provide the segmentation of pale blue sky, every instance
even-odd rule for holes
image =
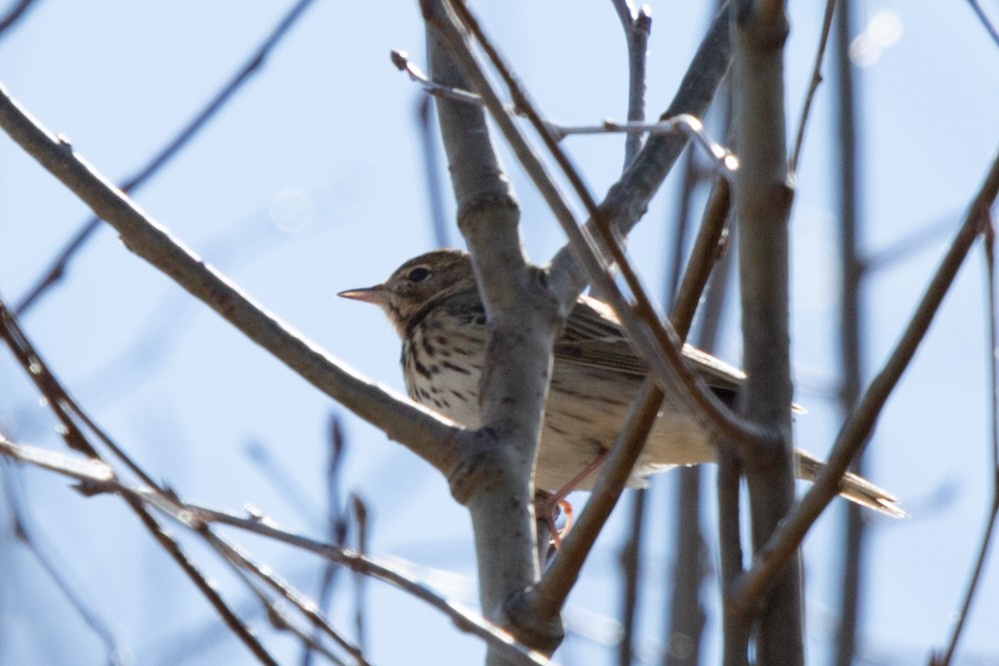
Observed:
[[[335,298],[336,291],[378,282],[406,258],[433,247],[415,118],[419,90],[389,63],[390,49],[404,49],[421,65],[424,39],[415,3],[316,3],[239,94],[183,153],[135,197],[144,209],[294,328],[369,377],[401,389],[397,337],[377,311]],[[290,527],[319,534],[316,519],[270,482],[245,451],[250,442],[262,443],[317,510],[322,505],[326,418],[340,409],[124,248],[107,228],[73,262],[69,276],[22,322],[40,350],[79,401],[152,473],[197,502],[236,509],[249,502]],[[914,663],[946,638],[979,537],[989,494],[986,352],[981,251],[976,249],[878,427],[872,449],[871,478],[901,496],[914,518],[899,523],[873,518],[866,591],[864,656],[878,663]],[[0,40],[0,81],[48,128],[69,137],[78,151],[112,180],[124,179],[172,136],[253,50],[292,2],[139,3],[41,0],[18,28]],[[963,1],[946,4],[875,0],[858,6],[858,31],[877,40],[860,72],[864,246],[874,253],[934,224],[954,231],[998,144],[999,51]],[[116,499],[84,499],[53,474],[26,470],[21,480],[35,523],[74,580],[138,663],[251,663],[247,651],[225,634],[203,649],[173,652],[220,628],[213,612]],[[567,124],[625,116],[625,52],[617,18],[606,0],[515,1],[479,8],[484,22],[548,116]],[[835,435],[837,412],[824,390],[835,377],[837,276],[830,85],[820,89],[799,175],[794,217],[794,346],[798,401],[810,410],[797,418],[798,445],[823,455]],[[469,524],[439,474],[371,427],[347,415],[350,444],[343,485],[366,498],[372,513],[372,552],[425,567],[432,585],[475,607]],[[16,302],[87,215],[86,208],[4,136],[0,140],[0,294]],[[11,534],[6,510],[1,510],[0,663],[101,663],[103,648]],[[374,663],[476,663],[482,648],[421,603],[374,581],[370,586],[370,656]],[[571,637],[557,658],[563,663],[613,663],[615,651],[601,644],[618,612],[617,552],[627,525],[620,509],[571,600],[569,628],[586,628],[589,638]],[[909,258],[872,277],[868,294],[867,373],[881,367],[952,234],[948,230]],[[700,3],[653,3],[648,110],[657,116],[671,97],[708,18]],[[806,541],[808,649],[813,661],[824,663],[834,628],[837,511],[832,511]],[[7,354],[0,354],[0,424],[23,441],[62,449],[46,411]],[[794,130],[821,20],[815,3],[793,3],[787,72],[789,122]],[[967,664],[998,660],[999,574],[994,563],[987,572],[963,646]],[[665,186],[631,245],[650,285],[660,285],[676,185]],[[532,259],[544,262],[564,240],[536,194],[507,154],[506,160],[523,206],[523,234]],[[566,144],[594,191],[602,196],[621,168],[623,139],[574,137]],[[307,592],[313,589],[320,564],[300,552],[238,537]],[[661,570],[650,571],[643,594],[643,645],[655,651],[665,592]],[[657,507],[647,543],[649,564],[670,561],[668,517]],[[250,608],[243,589],[193,540],[186,540],[238,607]],[[741,358],[735,318],[730,312],[717,353],[735,364]],[[674,496],[668,473],[654,480],[651,502],[659,508]],[[298,654],[291,639],[267,638],[284,663]],[[279,229],[276,212],[291,208],[293,232]],[[718,629],[717,603],[710,588],[710,630]],[[345,627],[346,601],[333,616]],[[996,20],[999,7],[991,0],[984,7]]]

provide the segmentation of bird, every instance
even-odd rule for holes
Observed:
[[[375,286],[341,291],[338,296],[380,306],[402,340],[401,362],[406,389],[411,399],[470,429],[480,428],[479,381],[485,358],[487,319],[468,253],[460,250],[442,249],[423,254],[403,263],[387,280]],[[580,295],[567,317],[563,331],[554,344],[552,372],[535,470],[535,489],[562,497],[570,490],[591,490],[600,464],[609,452],[648,371],[646,363],[633,348],[612,308],[598,299]],[[665,401],[627,482],[629,487],[646,487],[649,475],[675,467],[714,462],[717,454],[708,427],[679,399],[666,391]],[[735,367],[687,343],[682,347],[685,361],[723,402],[733,406],[746,375]],[[892,517],[906,517],[896,497],[855,474],[845,473],[839,486],[842,497]],[[814,480],[825,463],[803,450],[795,449],[796,475],[805,480]]]

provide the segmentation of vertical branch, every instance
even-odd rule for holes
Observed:
[[[842,370],[842,383],[839,396],[841,412],[845,421],[859,399],[863,373],[861,339],[862,316],[861,291],[864,269],[859,253],[858,189],[859,185],[855,90],[849,47],[851,27],[851,3],[847,0],[840,0],[835,23],[836,88],[839,101],[833,144],[838,147],[840,210],[840,252],[842,264],[841,274],[840,351]],[[862,624],[859,617],[862,607],[860,595],[865,538],[862,508],[854,503],[845,503],[845,519],[841,541],[843,549],[835,662],[838,666],[849,666],[853,661],[857,646],[857,630]],[[862,474],[862,458],[858,457],[851,470]]]
[[[630,0],[613,0],[613,4],[624,29],[628,53],[629,89],[627,118],[629,122],[642,122],[645,118],[646,68],[647,60],[646,56],[652,21],[650,9],[645,4],[635,9]],[[628,166],[642,147],[642,134],[629,132],[626,139],[624,166]]]
[[[435,244],[439,247],[451,247],[448,222],[446,216],[444,199],[437,139],[434,131],[433,114],[433,100],[431,95],[421,95],[417,107],[417,121],[424,161],[423,169],[426,180],[426,186],[429,209]]]
[[[732,607],[731,600],[735,594],[736,583],[744,572],[743,553],[741,539],[741,527],[740,486],[742,467],[738,458],[729,447],[720,447],[718,454],[717,488],[719,520],[720,580],[723,602],[723,666],[748,666],[748,646],[751,622],[739,609]]]
[[[519,210],[512,188],[491,142],[482,106],[441,98],[436,105],[458,206],[458,225],[469,247],[488,322],[485,363],[481,374],[479,399],[482,427],[475,431],[468,455],[449,476],[454,496],[469,508],[474,533],[482,613],[515,634],[524,645],[549,653],[557,647],[564,635],[559,618],[537,618],[515,603],[515,595],[537,582],[540,573],[533,510],[532,479],[555,338],[560,322],[556,300],[550,297],[537,270],[526,265],[519,236]],[[421,5],[427,24],[430,66],[434,81],[448,87],[476,91],[490,111],[503,110],[462,31],[454,21],[446,4],[437,0],[424,0]],[[503,654],[492,649],[486,657],[489,664],[507,663]]]
[[[740,407],[747,418],[771,431],[779,444],[759,443],[743,462],[749,487],[754,553],[761,548],[794,502],[793,452],[790,417],[792,394],[789,352],[789,272],[787,223],[793,195],[788,179],[784,108],[783,49],[789,28],[783,2],[742,0],[737,7],[735,21],[735,127],[741,166],[736,176],[735,195],[740,227],[739,247],[744,363],[747,377]],[[763,604],[759,616],[756,652],[759,664],[800,664],[803,660],[800,571],[797,562],[785,570],[767,599],[753,600]]]
[[[622,635],[619,643],[618,662],[621,666],[628,666],[633,663],[634,655],[633,649],[639,602],[639,582],[641,578],[641,546],[644,529],[643,525],[647,502],[647,493],[643,488],[633,493],[633,503],[631,513],[631,524],[629,530],[629,535],[621,552],[620,559],[625,584],[622,599]]]

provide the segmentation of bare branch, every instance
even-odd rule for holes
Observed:
[[[994,42],[999,46],[999,30],[993,25],[977,0],[967,0],[969,4],[972,8],[976,16]]]
[[[736,593],[740,604],[747,604],[767,590],[794,552],[815,520],[838,492],[840,479],[858,453],[863,449],[887,399],[904,372],[929,328],[972,244],[989,224],[989,211],[999,193],[999,156],[997,156],[971,206],[963,224],[930,283],[921,301],[892,354],[881,371],[871,383],[859,404],[840,431],[826,466],[815,480],[812,487],[763,548],[759,549],[753,567],[739,583]]]
[[[36,0],[19,0],[0,20],[0,38],[22,18],[26,15],[27,10],[29,10]]]
[[[506,611],[506,600],[536,582],[540,573],[533,506],[532,478],[540,436],[554,344],[562,321],[559,305],[551,298],[538,270],[527,263],[521,245],[518,202],[492,143],[483,107],[443,98],[436,104],[458,210],[458,226],[470,249],[472,265],[488,321],[485,358],[479,382],[479,408],[482,427],[477,431],[478,451],[469,449],[465,462],[450,479],[453,494],[468,506],[473,525],[477,558],[480,604],[487,617],[512,631],[522,643],[550,654],[565,636],[559,623],[545,626],[543,631]],[[461,57],[468,47],[443,2],[427,1],[420,3],[427,26],[430,71],[434,81],[450,88],[475,90],[488,104],[487,92]],[[503,658],[491,650],[486,661],[496,663]]]
[[[244,571],[262,581],[272,589],[306,618],[316,630],[326,635],[353,658],[358,664],[369,665],[360,648],[339,634],[311,601],[268,567],[260,564],[240,548],[217,534],[206,525],[202,525],[195,530],[229,562],[240,571]],[[272,608],[273,604],[268,601],[267,606]]]
[[[836,0],[827,0],[823,21],[820,34],[820,39],[809,85],[799,118],[797,131],[794,146],[789,162],[789,170],[792,174],[796,172],[803,144],[804,135],[815,94],[822,81],[821,68],[824,57],[832,22]]]
[[[990,373],[991,397],[991,464],[992,500],[977,557],[970,574],[965,595],[945,651],[931,658],[931,666],[946,666],[951,664],[981,579],[999,513],[999,359],[996,354],[999,344],[999,322],[996,311],[997,300],[995,254],[996,241],[994,223],[990,223],[983,231],[983,248],[986,260],[987,304],[989,327],[989,343],[986,351]]]
[[[295,23],[314,0],[299,0],[251,55],[232,78],[188,123],[178,134],[174,137],[142,168],[124,182],[120,188],[125,193],[135,192],[177,155],[234,96],[236,92],[260,70],[268,57]],[[95,216],[83,224],[53,261],[42,276],[14,308],[19,315],[25,314],[44,292],[62,279],[72,259],[100,226],[100,216]]]
[[[793,196],[787,166],[783,52],[789,28],[783,2],[739,0],[733,30],[736,34],[735,83],[733,87],[735,140],[741,159],[734,190],[739,229],[739,258],[744,368],[747,378],[740,390],[740,412],[750,421],[772,433],[770,441],[753,445],[742,459],[748,485],[754,551],[759,550],[794,504],[794,455],[791,426],[792,385],[791,380],[789,318],[789,245],[788,222]],[[755,650],[759,664],[803,664],[802,597],[800,572],[794,564],[783,570],[769,595],[744,600],[755,607],[745,620],[757,626]],[[731,599],[726,599],[726,614],[732,613]]]
[[[516,643],[510,635],[481,617],[444,598],[419,581],[413,580],[398,568],[352,551],[280,529],[261,516],[247,518],[185,502],[151,488],[128,486],[121,483],[104,462],[82,463],[79,458],[13,442],[0,434],[0,456],[42,467],[80,481],[91,493],[106,492],[120,494],[130,502],[155,508],[188,528],[196,529],[206,524],[226,525],[272,539],[312,553],[363,574],[386,582],[426,602],[446,615],[462,630],[483,639],[516,663],[547,665],[552,663],[541,655]]]
[[[766,436],[732,414],[687,366],[683,359],[677,339],[668,323],[661,323],[609,225],[601,223],[579,227],[569,206],[541,163],[488,84],[478,61],[461,39],[449,35],[449,43],[468,72],[474,72],[476,88],[522,164],[544,197],[568,236],[572,247],[594,285],[610,302],[619,315],[632,342],[645,358],[661,386],[669,388],[681,400],[693,402],[710,423],[731,437],[736,444],[753,438]],[[510,90],[517,107],[525,113],[579,196],[592,220],[607,220],[555,139],[547,130],[545,123],[508,67],[488,40],[467,6],[457,2],[452,7],[463,24],[478,40]],[[557,256],[550,272],[550,284],[565,308],[571,305],[584,285],[575,263],[557,265]],[[607,254],[612,256],[625,279],[636,304],[632,305],[612,278]],[[594,229],[600,236],[599,240],[592,235]]]
[[[0,464],[0,473],[2,473],[5,501],[5,506],[10,513],[14,533],[19,541],[28,549],[68,602],[77,612],[86,625],[90,627],[104,645],[108,664],[115,666],[124,666],[122,647],[110,626],[102,617],[98,608],[87,599],[86,595],[80,593],[69,576],[65,571],[67,562],[56,557],[55,549],[35,532],[33,521],[29,514],[29,503],[24,500],[21,485],[20,471],[10,464]]]
[[[292,331],[174,238],[76,154],[66,142],[55,137],[35,121],[0,86],[0,126],[33,157],[118,231],[128,248],[164,272],[193,295],[210,306],[251,339],[269,351],[317,388],[386,432],[389,437],[405,445],[446,474],[459,456],[455,440],[462,431],[439,415],[363,378]]]
[[[625,33],[628,55],[629,88],[627,120],[631,123],[639,123],[645,120],[645,100],[647,53],[652,21],[650,8],[645,4],[635,9],[630,0],[611,0]],[[628,167],[642,146],[641,135],[629,133],[626,142],[624,166]]]

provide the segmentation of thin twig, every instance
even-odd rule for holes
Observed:
[[[131,501],[157,509],[188,528],[196,528],[205,524],[226,525],[281,542],[330,560],[358,572],[388,583],[427,603],[445,614],[462,630],[481,638],[516,662],[546,665],[552,663],[543,656],[516,643],[510,635],[478,615],[443,597],[424,584],[409,577],[399,568],[358,553],[281,529],[262,516],[245,517],[186,502],[151,488],[125,485],[115,477],[109,466],[99,461],[81,461],[79,457],[12,442],[0,433],[0,456],[35,465],[80,481],[90,493],[117,493]]]
[[[986,262],[986,279],[987,309],[989,325],[989,342],[987,352],[991,389],[991,462],[992,500],[977,557],[968,581],[966,592],[955,622],[945,652],[931,656],[931,666],[947,666],[951,664],[970,611],[971,605],[981,579],[999,513],[999,359],[996,354],[999,344],[999,323],[996,311],[997,298],[995,260],[995,249],[996,239],[994,225],[990,223],[983,233],[983,248]]]
[[[955,220],[950,215],[942,219],[935,220],[924,225],[915,231],[907,233],[904,237],[885,248],[867,256],[864,260],[864,268],[868,271],[882,271],[908,259],[917,253],[925,250],[951,236],[955,225]]]
[[[863,448],[889,396],[904,372],[929,328],[971,246],[989,223],[989,211],[999,193],[999,155],[997,155],[967,214],[965,221],[931,281],[921,301],[892,354],[838,434],[826,466],[814,481],[812,487],[757,554],[753,567],[738,583],[734,598],[739,608],[747,608],[767,590],[801,542],[813,523],[838,492],[840,480],[852,461]]]
[[[628,54],[629,89],[627,118],[630,123],[639,123],[645,121],[645,104],[647,53],[652,21],[650,8],[645,5],[635,8],[630,0],[611,0],[624,31]],[[629,133],[626,140],[624,166],[629,165],[642,147],[642,135]]]
[[[160,494],[165,493],[152,480],[86,413],[72,398],[44,362],[20,327],[15,316],[0,299],[0,337],[6,342],[26,373],[34,382],[61,424],[60,434],[70,448],[87,455],[89,463],[76,463],[78,470],[93,473],[109,482],[117,482],[117,475],[87,438],[77,423],[77,418],[141,479]],[[233,632],[262,663],[275,663],[263,646],[229,606],[210,582],[171,535],[163,530],[141,502],[127,498],[130,507],[157,541],[189,577]],[[36,460],[37,464],[46,465],[51,459]]]
[[[417,115],[418,131],[421,141],[424,174],[426,181],[426,192],[435,243],[436,247],[451,247],[450,234],[451,225],[447,217],[437,136],[433,119],[433,103],[429,97],[422,97],[417,104]]]
[[[174,538],[160,526],[159,522],[151,515],[146,506],[141,500],[129,495],[125,500],[157,542],[180,567],[220,616],[228,627],[261,663],[277,665],[277,661],[272,657],[253,631],[249,628],[229,606],[218,591],[214,582],[204,575]]]
[[[5,464],[1,464],[7,506],[11,514],[14,534],[32,554],[63,595],[80,616],[84,623],[91,628],[104,645],[108,663],[116,665],[123,664],[119,641],[106,621],[101,617],[97,608],[91,605],[85,595],[78,593],[68,575],[61,570],[66,564],[56,562],[55,550],[35,533],[34,522],[27,512],[27,504],[23,498],[19,470],[5,460]]]
[[[206,525],[195,530],[227,560],[240,570],[245,571],[262,581],[300,612],[311,624],[317,632],[325,634],[358,663],[364,665],[368,664],[361,649],[342,636],[333,627],[322,613],[314,604],[288,582],[277,575],[273,570],[257,562],[240,548],[217,534]],[[273,605],[268,601],[268,608]]]
[[[654,123],[640,122],[618,123],[612,120],[605,120],[601,125],[581,126],[564,126],[544,120],[544,125],[556,141],[561,141],[565,136],[614,133],[626,133],[633,136],[647,133],[653,135],[679,132],[685,134],[703,148],[715,167],[722,174],[729,178],[738,167],[738,158],[732,151],[713,140],[706,131],[701,120],[690,114],[680,114]]]
[[[822,81],[821,69],[831,28],[836,0],[827,0],[820,37],[808,90],[800,113],[794,147],[789,162],[789,170],[792,174],[796,173],[802,148],[805,131],[810,114],[815,94]]]
[[[135,192],[180,152],[234,96],[236,92],[260,70],[270,54],[314,0],[299,0],[281,20],[224,87],[191,119],[185,127],[162,148],[149,162],[120,186],[121,191],[128,193]],[[70,262],[91,236],[101,225],[101,218],[95,216],[86,221],[55,258],[42,276],[14,308],[19,315],[26,314],[44,292],[62,279]]]
[[[390,55],[393,64],[401,71],[406,73],[411,80],[419,84],[428,95],[481,106],[483,102],[480,96],[468,91],[444,85],[432,80],[416,65],[410,60],[406,52],[397,50],[391,50]]]

